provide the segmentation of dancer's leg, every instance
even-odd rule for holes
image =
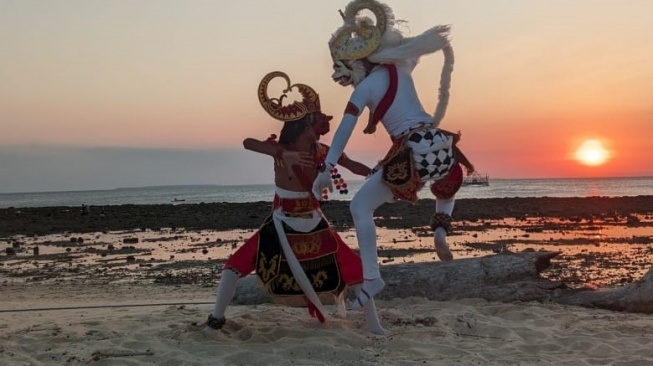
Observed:
[[[436,213],[444,213],[448,215],[452,215],[455,203],[455,196],[452,197],[447,199],[437,198],[436,201],[436,205],[435,207]]]
[[[449,261],[453,260],[453,256],[449,248],[447,241],[447,236],[446,231],[443,227],[438,227],[434,232],[434,241],[436,252],[441,261]],[[436,213],[444,213],[450,216],[452,214],[456,198],[452,197],[448,199],[437,198],[436,200],[435,209]]]
[[[351,212],[357,236],[363,271],[364,282],[353,306],[358,309],[364,306],[366,302],[382,290],[385,284],[381,278],[379,270],[377,249],[376,242],[376,229],[373,218],[374,211],[382,204],[393,200],[393,195],[390,189],[381,182],[382,171],[378,171],[367,180],[353,198],[349,208]]]
[[[224,319],[224,315],[227,307],[235,294],[236,285],[241,275],[230,269],[225,269],[222,273],[221,279],[217,288],[216,301],[211,315],[217,319]],[[204,329],[204,333],[209,333],[215,330],[207,325]]]

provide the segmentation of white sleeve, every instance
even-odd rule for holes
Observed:
[[[325,164],[331,164],[332,166],[336,166],[353,131],[359,117],[349,114],[345,114],[333,137],[329,151],[325,160]]]
[[[356,86],[348,102],[356,106],[359,114],[355,116],[351,114],[347,113],[344,114],[340,124],[337,129],[331,142],[331,146],[325,159],[325,163],[335,166],[343,153],[348,141],[352,134],[359,117],[363,110],[366,106],[370,95],[369,84],[370,80],[366,79]]]

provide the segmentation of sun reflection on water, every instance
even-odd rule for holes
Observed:
[[[148,280],[169,283],[180,277],[203,284],[214,283],[223,263],[245,239],[253,236],[254,230],[210,231],[187,231],[183,229],[163,229],[79,234],[71,233],[30,237],[18,236],[0,240],[0,245],[8,251],[0,259],[0,273],[12,281],[41,281],[66,278]],[[517,252],[527,250],[561,252],[552,261],[551,267],[542,273],[544,277],[563,280],[573,285],[605,286],[631,282],[642,277],[653,262],[653,218],[638,216],[625,220],[564,220],[534,217],[520,219],[482,220],[474,222],[458,222],[448,239],[455,258],[470,258],[495,254],[504,251]],[[380,265],[388,265],[415,262],[438,262],[430,230],[427,226],[408,229],[395,229],[377,228],[377,242]],[[355,230],[351,229],[340,232],[344,242],[357,251]],[[16,254],[8,255],[12,249]]]

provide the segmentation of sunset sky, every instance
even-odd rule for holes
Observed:
[[[175,184],[255,184],[272,182],[272,159],[242,149],[244,137],[264,138],[279,131],[282,123],[268,117],[259,104],[255,91],[261,78],[272,70],[286,71],[294,82],[309,84],[320,93],[323,110],[335,116],[332,128],[334,132],[352,89],[339,86],[330,79],[332,62],[327,45],[330,36],[342,23],[337,9],[344,9],[348,1],[283,1],[61,0],[5,0],[0,3],[0,192],[76,190]],[[494,178],[528,178],[653,176],[653,0],[456,0],[388,0],[398,19],[409,21],[403,28],[407,35],[416,35],[437,24],[452,24],[452,46],[456,57],[449,108],[441,127],[463,133],[461,147],[478,169]],[[363,135],[364,115],[345,151],[351,156],[372,166],[389,148],[389,138],[381,128],[375,135]],[[443,54],[439,53],[423,57],[414,74],[421,100],[429,113],[435,108]],[[577,152],[583,145],[597,151]]]

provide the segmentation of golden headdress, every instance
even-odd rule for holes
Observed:
[[[296,121],[311,113],[321,111],[320,105],[319,96],[310,86],[303,84],[292,84],[288,75],[280,71],[275,71],[267,74],[260,82],[258,88],[258,97],[262,107],[268,114],[274,118],[285,122]],[[285,79],[286,83],[286,88],[282,91],[282,95],[277,98],[270,98],[268,95],[268,86],[271,81],[278,77]],[[289,92],[296,88],[302,97],[302,101],[296,101],[291,104],[283,106],[283,99],[287,97]]]
[[[353,60],[365,58],[376,50],[380,44],[387,27],[392,27],[394,23],[394,16],[391,8],[374,0],[354,0],[347,5],[344,12],[339,11],[345,23],[333,35],[329,42],[329,46],[333,60]],[[367,16],[358,16],[362,10],[368,10],[372,12],[376,18],[375,22]]]
[[[404,37],[401,31],[397,28],[394,13],[390,7],[376,0],[352,0],[346,7],[344,12],[340,11],[344,24],[332,36],[328,43],[333,61],[355,61],[365,58],[371,62],[379,64],[414,65],[421,56],[442,50],[445,58],[441,74],[438,102],[433,117],[434,127],[438,125],[444,116],[447,107],[454,60],[453,53],[449,38],[450,25],[437,25],[416,36],[410,37]],[[376,21],[359,14],[362,10],[368,10],[374,14]]]

